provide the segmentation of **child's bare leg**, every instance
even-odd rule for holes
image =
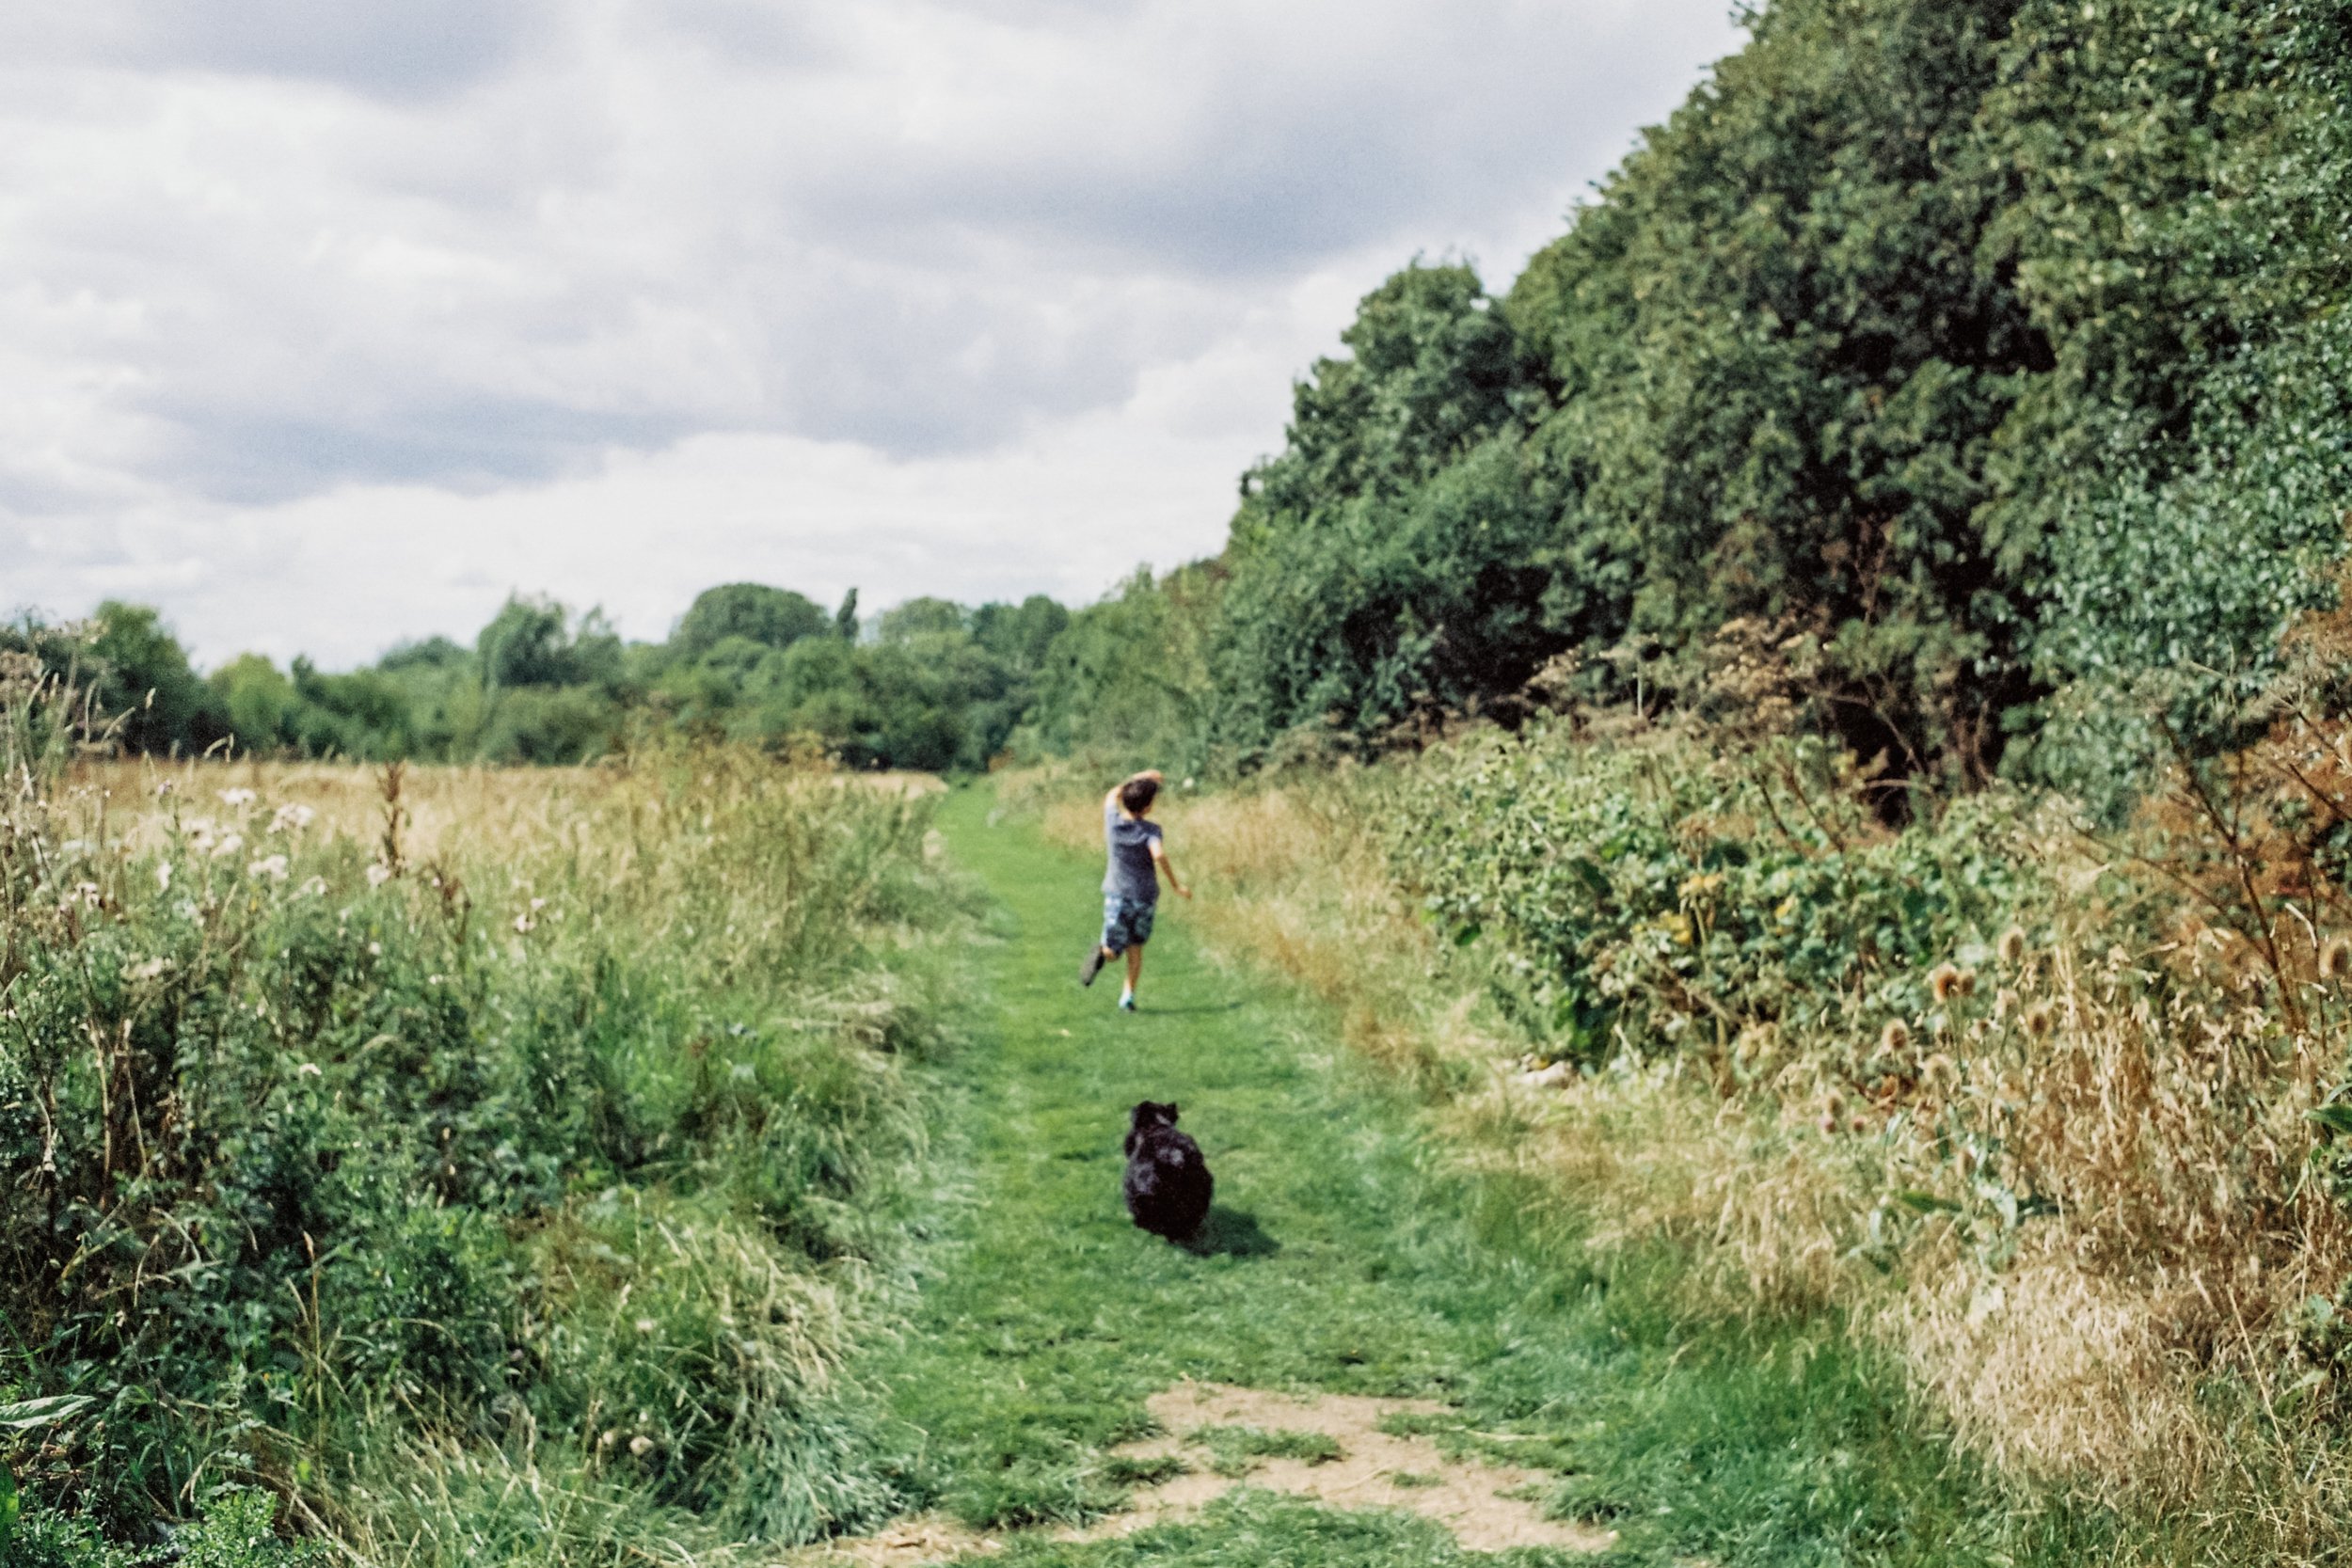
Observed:
[[[1144,953],[1143,943],[1136,943],[1127,948],[1125,954],[1126,974],[1126,994],[1131,996],[1135,993],[1141,970]]]

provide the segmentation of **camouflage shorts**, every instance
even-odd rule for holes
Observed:
[[[1117,895],[1107,895],[1104,900],[1104,916],[1101,944],[1114,954],[1121,953],[1131,946],[1141,946],[1147,942],[1152,933],[1156,907],[1155,901],[1140,901]]]

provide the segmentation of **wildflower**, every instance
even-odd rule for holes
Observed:
[[[380,862],[370,863],[366,872],[366,878],[370,887],[380,887],[383,883],[391,879],[394,874],[390,868]]]
[[[1996,943],[1997,954],[2002,963],[2012,967],[2022,962],[2026,956],[2027,943],[2026,934],[2020,927],[2012,926],[2002,933]]]
[[[217,797],[223,803],[233,809],[241,808],[253,802],[257,799],[254,789],[242,786],[236,786],[217,792]]]
[[[167,892],[170,888],[173,873],[173,868],[170,863],[167,861],[158,863],[155,871],[155,878],[159,891]]]
[[[527,934],[535,928],[535,923],[528,913],[520,913],[514,918],[513,927],[519,934]]]
[[[2338,982],[2352,974],[2352,940],[2341,936],[2329,939],[2321,948],[2318,963],[2319,977],[2324,981]]]
[[[615,1429],[608,1429],[599,1435],[597,1446],[601,1449],[610,1449],[617,1440],[619,1434]]]
[[[632,1438],[628,1446],[631,1455],[641,1457],[651,1450],[654,1446],[653,1439],[644,1434],[638,1434]]]
[[[303,1062],[296,1068],[297,1077],[318,1077],[323,1075],[323,1070],[316,1063],[309,1062]]]
[[[2026,1009],[2022,1021],[2026,1032],[2030,1036],[2037,1038],[2048,1036],[2055,1026],[2055,1013],[2048,1002],[2036,1002]]]
[[[298,831],[309,826],[315,816],[314,809],[305,804],[288,802],[278,806],[273,816],[269,830],[273,833]]]
[[[1962,973],[1955,965],[1946,962],[1937,965],[1930,974],[1930,986],[1931,994],[1936,1004],[1947,1003],[1960,990],[1959,984]]]
[[[242,834],[232,832],[220,838],[213,847],[210,851],[213,858],[219,859],[232,855],[242,849],[244,843]]]
[[[1880,1041],[1880,1052],[1889,1055],[1899,1054],[1907,1049],[1911,1040],[1911,1032],[1907,1023],[1902,1019],[1890,1019],[1883,1028]]]
[[[656,1332],[658,1325],[655,1319],[648,1317],[641,1317],[635,1321],[635,1329],[642,1335],[651,1335]]]
[[[323,896],[326,891],[326,882],[322,876],[313,875],[303,883],[299,891],[304,896]]]
[[[372,957],[381,957],[383,953],[382,943],[377,941],[371,941],[367,945],[367,952]]]
[[[283,881],[289,874],[289,862],[285,854],[274,854],[252,861],[247,867],[247,877],[267,877],[275,880]]]
[[[154,957],[130,966],[124,972],[125,977],[135,981],[143,981],[157,978],[170,967],[171,960],[163,957]]]

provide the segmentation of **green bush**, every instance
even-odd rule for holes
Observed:
[[[1431,754],[1406,775],[1394,809],[1384,816],[1397,869],[1449,940],[1486,947],[1501,996],[1557,1055],[1586,1062],[1664,1047],[1722,1053],[1750,1025],[1788,1022],[1846,1024],[1865,1039],[1887,1018],[1922,1019],[1933,1008],[1930,974],[1938,963],[1976,964],[2021,910],[2049,892],[2037,882],[2015,803],[1996,792],[1963,798],[1899,834],[1881,827],[1849,757],[1824,739],[1775,739],[1739,752],[1665,735],[1606,745],[1581,740],[1562,725],[1532,727],[1521,738],[1486,735]]]

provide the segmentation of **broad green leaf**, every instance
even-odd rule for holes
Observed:
[[[88,1395],[62,1395],[0,1404],[0,1429],[26,1430],[72,1418],[94,1402]]]

